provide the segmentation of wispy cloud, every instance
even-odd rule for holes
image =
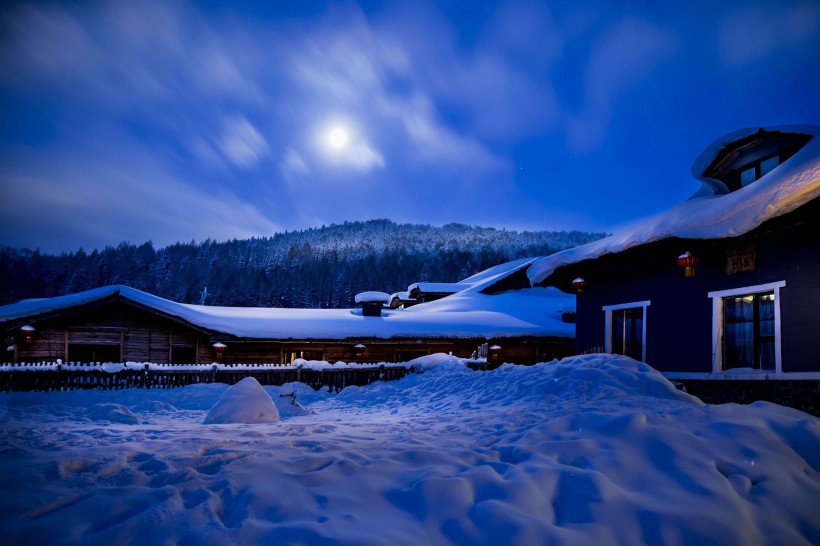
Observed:
[[[292,148],[287,148],[279,163],[280,172],[283,178],[289,182],[293,182],[297,180],[302,179],[310,173],[310,169],[303,157],[298,151]]]
[[[226,121],[223,126],[222,134],[218,142],[218,146],[226,158],[239,168],[246,169],[255,165],[268,151],[268,145],[266,140],[256,128],[246,119],[242,116],[236,116]]]
[[[25,158],[23,153],[0,175],[0,187],[5,188],[26,188],[26,191],[4,191],[0,203],[0,217],[14,227],[13,233],[3,229],[4,243],[52,251],[82,246],[91,248],[114,244],[124,240],[138,242],[150,239],[161,246],[182,240],[213,238],[219,240],[273,234],[282,228],[266,217],[252,202],[225,188],[206,190],[190,180],[172,176],[148,157],[135,158],[130,171],[125,170],[121,161],[107,161],[80,159],[64,153],[46,156],[38,155],[38,166],[34,168],[29,164],[22,168],[18,166]]]
[[[22,226],[46,239],[49,235],[25,217],[36,209],[52,233],[91,232],[113,244],[125,232],[155,238],[161,225],[170,240],[269,230],[274,223],[289,228],[375,216],[422,222],[496,218],[501,213],[533,226],[547,217],[539,211],[593,206],[567,187],[581,180],[593,185],[615,176],[611,160],[639,123],[665,126],[684,107],[704,114],[682,124],[711,138],[744,115],[794,106],[784,121],[800,121],[819,84],[808,59],[818,43],[820,9],[812,2],[796,0],[770,6],[756,0],[701,11],[685,3],[659,9],[638,1],[614,7],[605,2],[560,3],[520,0],[483,4],[467,13],[452,5],[422,0],[395,0],[361,7],[353,3],[326,3],[320,11],[292,2],[272,10],[254,5],[213,7],[179,0],[131,2],[100,0],[87,3],[18,3],[0,8],[0,80],[5,129],[0,136],[4,192],[13,194],[0,208],[0,242],[15,240]],[[351,133],[346,146],[329,149],[317,143],[317,134],[339,119]],[[708,116],[702,102],[713,89],[733,107],[713,106],[718,115]],[[200,216],[171,208],[167,195],[182,203],[188,193]],[[217,206],[221,201],[248,218],[246,223],[233,220]],[[97,202],[105,210],[94,215],[83,203]],[[604,202],[599,210],[629,214]],[[740,95],[749,103],[745,109],[734,108]],[[753,74],[757,63],[768,70]],[[756,94],[744,93],[754,83]]]
[[[584,103],[580,113],[568,118],[568,138],[571,149],[577,153],[587,152],[599,146],[604,139],[618,99],[649,77],[657,66],[677,50],[678,38],[671,32],[649,22],[635,17],[625,17],[612,24],[594,45],[584,72]]]

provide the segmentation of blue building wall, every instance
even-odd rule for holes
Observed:
[[[743,237],[711,240],[667,240],[593,260],[578,263],[560,270],[551,278],[560,286],[567,286],[572,278],[580,276],[586,280],[585,293],[577,298],[576,351],[583,352],[602,349],[605,345],[605,306],[644,301],[651,301],[646,311],[646,362],[662,371],[689,372],[712,372],[712,300],[707,293],[783,281],[787,284],[780,292],[783,372],[820,371],[820,200],[815,200],[796,211],[768,222]],[[730,275],[726,273],[727,251],[754,246],[757,270]],[[700,260],[694,277],[685,278],[683,269],[677,265],[677,256],[688,250],[696,254]]]

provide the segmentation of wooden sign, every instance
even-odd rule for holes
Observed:
[[[727,275],[731,275],[743,272],[752,272],[756,271],[756,255],[754,246],[750,246],[744,248],[727,251],[727,259],[725,271]]]

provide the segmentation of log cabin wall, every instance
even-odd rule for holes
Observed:
[[[572,354],[573,340],[560,338],[506,338],[495,340],[476,338],[445,338],[314,340],[276,340],[238,339],[231,335],[200,331],[188,325],[122,300],[114,300],[68,310],[46,319],[32,320],[36,330],[30,343],[26,343],[17,326],[6,332],[15,339],[15,351],[4,359],[19,362],[41,362],[61,360],[67,362],[142,362],[188,364],[213,362],[288,365],[296,358],[316,360],[368,363],[389,362],[404,362],[432,353],[451,353],[456,357],[469,358],[481,343],[499,344],[502,348],[497,354],[496,361],[530,364]],[[217,340],[228,346],[219,358],[212,346]]]
[[[74,310],[36,323],[36,329],[31,343],[27,343],[16,333],[14,361],[21,362],[54,361],[125,361],[169,363],[173,360],[179,363],[195,363],[197,345],[208,344],[208,336],[162,316],[135,307],[120,301],[115,301],[79,310]],[[190,359],[174,358],[175,352]]]

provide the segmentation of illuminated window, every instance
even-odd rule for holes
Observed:
[[[296,350],[294,351],[287,351],[285,354],[285,358],[287,363],[292,364],[297,359],[302,359],[312,361],[323,361],[323,351],[319,350]]]
[[[743,368],[781,372],[780,306],[779,299],[780,288],[786,285],[784,281],[769,284],[717,292],[708,293],[713,300],[713,372],[737,368]]]
[[[606,352],[625,355],[640,361],[646,361],[646,312],[650,301],[629,303],[602,307],[605,314],[605,332]]]
[[[775,370],[774,301],[774,292],[756,294],[723,298],[724,314],[724,368],[749,368],[769,370]]]

